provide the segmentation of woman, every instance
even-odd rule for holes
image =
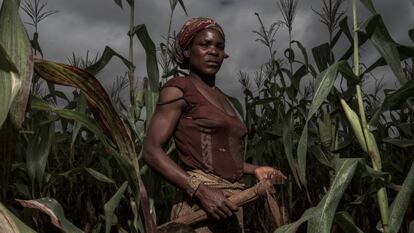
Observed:
[[[273,168],[265,166],[257,166],[243,162],[240,155],[240,140],[247,132],[246,126],[242,122],[225,96],[215,85],[216,75],[224,60],[228,56],[225,52],[225,38],[223,30],[214,20],[207,18],[192,18],[185,23],[176,38],[175,45],[175,59],[182,69],[189,69],[189,77],[173,77],[161,89],[158,104],[148,129],[144,144],[144,158],[148,164],[170,182],[183,190],[188,194],[184,200],[173,207],[172,218],[176,218],[201,207],[211,216],[210,221],[196,230],[198,232],[239,232],[241,223],[233,214],[239,209],[236,205],[227,199],[227,197],[244,189],[244,185],[238,182],[244,174],[254,175],[258,180],[270,179],[275,183],[283,183],[286,178],[281,172]],[[180,159],[183,164],[182,168],[170,158],[162,148],[168,142],[173,135]]]

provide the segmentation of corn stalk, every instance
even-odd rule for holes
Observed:
[[[372,133],[368,130],[366,117],[364,108],[361,87],[359,82],[356,86],[356,91],[358,106],[359,113],[359,117],[351,117],[351,115],[355,116],[356,115],[351,113],[352,111],[347,105],[345,101],[341,99],[341,103],[347,115],[347,117],[353,127],[355,133],[363,149],[367,152],[370,157],[372,162],[372,166],[375,171],[381,171],[382,166],[379,151],[374,137]],[[389,233],[390,231],[388,221],[388,201],[386,189],[384,186],[377,191],[377,198],[378,204],[380,211],[381,217],[381,221],[384,233]],[[357,13],[357,9],[356,0],[352,0],[353,17],[354,39],[353,43],[354,51],[354,72],[355,76],[359,77],[360,73],[359,66],[359,53],[358,36]]]
[[[128,71],[128,76],[130,84],[130,98],[131,104],[133,104],[135,100],[135,85],[134,68],[132,67],[130,67]],[[130,31],[132,31],[132,30],[135,25],[135,1],[130,1]],[[133,56],[134,44],[133,35],[129,35],[129,55],[128,59],[131,64],[133,64]]]

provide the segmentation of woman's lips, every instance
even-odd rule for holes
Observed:
[[[219,67],[220,63],[219,65],[219,62],[215,61],[206,61],[205,63],[210,66]]]

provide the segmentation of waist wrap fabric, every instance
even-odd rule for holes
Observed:
[[[243,211],[241,206],[238,211],[230,217],[218,220],[211,217],[207,220],[199,224],[192,226],[197,233],[237,233],[242,232],[243,226]],[[226,197],[231,196],[240,192],[247,188],[245,184],[237,182],[231,182],[215,175],[206,173],[200,170],[193,170],[191,171],[187,171],[188,174],[198,179],[205,185],[209,187],[221,190]],[[184,193],[180,193],[172,208],[171,215],[171,220],[187,215],[200,209],[195,199],[190,197]]]

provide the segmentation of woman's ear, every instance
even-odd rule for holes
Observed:
[[[191,50],[187,49],[183,51],[184,57],[189,58],[190,56],[190,51]]]

